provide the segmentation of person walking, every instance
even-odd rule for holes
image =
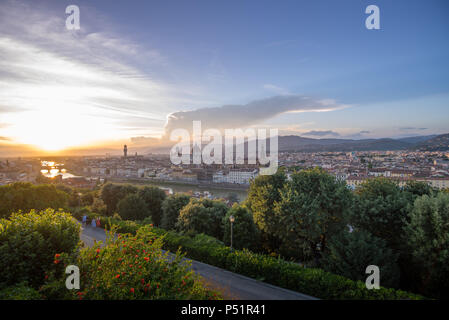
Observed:
[[[82,220],[82,224],[83,226],[87,226],[87,216],[85,215],[83,215]]]
[[[94,217],[91,222],[91,226],[95,228],[96,226],[96,220]]]

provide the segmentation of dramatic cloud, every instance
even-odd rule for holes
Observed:
[[[338,104],[334,101],[328,99],[322,100],[300,95],[282,95],[254,101],[244,105],[226,105],[219,107],[207,108],[203,108],[192,111],[182,111],[173,113],[168,116],[167,123],[165,127],[166,136],[173,130],[179,128],[191,130],[193,121],[200,120],[202,123],[202,129],[213,128],[221,130],[228,128],[246,128],[260,123],[281,114],[291,112],[319,112],[330,111],[340,109],[347,107],[346,105]]]
[[[327,136],[333,136],[337,137],[341,135],[340,134],[336,132],[330,130],[326,131],[317,131],[313,130],[313,131],[306,132],[301,135],[310,136],[316,136],[320,137]]]

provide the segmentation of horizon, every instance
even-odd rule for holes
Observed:
[[[140,150],[165,142],[170,130],[191,125],[191,120],[202,120],[206,128],[279,128],[279,136],[292,135],[317,139],[363,139],[399,138],[446,134],[449,121],[449,45],[446,39],[449,24],[443,12],[449,5],[444,1],[418,2],[377,0],[381,17],[381,30],[366,30],[365,25],[367,1],[358,3],[325,1],[318,3],[287,1],[280,5],[271,1],[240,3],[235,2],[219,3],[197,1],[192,5],[179,1],[176,6],[164,3],[134,2],[132,6],[123,2],[77,0],[80,11],[80,30],[66,30],[66,9],[70,1],[44,1],[38,6],[28,2],[7,0],[0,4],[0,54],[4,57],[0,63],[0,158],[79,152],[104,154],[106,149],[120,152],[123,143]]]

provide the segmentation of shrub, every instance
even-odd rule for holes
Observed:
[[[41,296],[38,291],[33,288],[28,286],[25,281],[25,283],[20,283],[13,286],[7,287],[0,290],[0,300],[40,300]]]
[[[0,284],[5,285],[9,285],[26,281],[33,287],[36,288],[43,283],[45,273],[54,263],[55,254],[59,254],[63,252],[69,253],[75,250],[79,241],[80,225],[67,213],[49,209],[39,212],[33,210],[26,214],[16,213],[12,214],[10,219],[0,219],[0,271]]]
[[[168,253],[163,253],[161,249],[163,238],[157,238],[153,232],[151,225],[140,228],[135,236],[129,235],[119,235],[115,238],[112,231],[108,237],[103,248],[99,242],[94,247],[82,249],[75,263],[80,269],[80,281],[81,287],[79,291],[72,293],[75,298],[82,299],[132,300],[137,299],[217,299],[216,294],[204,288],[192,270],[189,261],[183,261],[183,255],[177,254],[173,257],[169,257]],[[49,283],[59,283],[63,286],[65,275],[59,280],[53,280]],[[70,260],[67,264],[73,264]]]
[[[117,206],[118,213],[122,219],[127,220],[142,220],[150,215],[146,203],[136,194],[131,194],[120,200]]]
[[[161,227],[167,230],[171,230],[175,229],[175,226],[179,216],[181,210],[188,204],[190,200],[190,196],[183,194],[175,194],[165,199],[162,204],[162,212]]]
[[[245,250],[236,250],[231,253],[230,248],[223,245],[214,238],[208,237],[209,241],[205,241],[204,235],[198,235],[194,238],[154,228],[155,234],[164,237],[164,249],[175,251],[180,248],[190,258],[241,274],[250,277],[275,285],[323,299],[384,299],[388,300],[399,299],[408,300],[413,299],[424,299],[421,296],[399,290],[391,289],[382,287],[378,290],[368,290],[364,282],[356,281],[315,268],[307,268],[295,263]]]
[[[215,238],[204,234],[198,234],[193,237],[182,235],[172,231],[168,231],[158,228],[152,228],[152,233],[159,238],[163,238],[162,248],[174,252],[180,249],[187,257],[266,282],[275,285],[323,299],[381,299],[390,300],[397,299],[408,300],[423,299],[422,296],[402,291],[382,287],[378,290],[368,290],[364,282],[351,280],[342,276],[336,275],[320,269],[306,268],[298,264],[262,254],[257,254],[247,250],[236,250],[231,253],[230,248]],[[132,221],[133,225],[128,227],[129,232],[136,233],[141,226]],[[119,231],[123,226],[124,221],[112,221],[110,223],[119,225]]]

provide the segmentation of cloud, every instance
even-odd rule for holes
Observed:
[[[100,17],[91,15],[91,10],[83,11],[80,31],[70,31],[65,28],[65,14],[56,14],[44,6],[37,6],[17,1],[2,1],[0,5],[0,117],[2,122],[9,126],[1,128],[0,135],[10,137],[18,143],[34,144],[57,131],[62,140],[65,136],[68,145],[89,143],[93,141],[152,134],[156,131],[162,134],[167,113],[177,109],[183,104],[203,105],[197,90],[185,85],[175,84],[164,79],[164,74],[173,73],[168,61],[158,50],[134,43],[113,30],[104,32],[100,29],[92,27]],[[157,70],[146,73],[141,70]],[[52,124],[44,127],[43,122]]]
[[[301,135],[310,136],[316,136],[320,137],[327,136],[332,136],[336,137],[340,136],[340,134],[336,132],[330,130],[326,131],[319,131],[311,130],[313,131],[306,132]]]
[[[428,130],[428,128],[424,128],[410,127],[400,127],[399,130],[404,131],[418,130],[421,131]]]
[[[0,141],[10,141],[10,138],[5,137],[1,136],[0,137]]]
[[[359,132],[360,135],[367,134],[371,133],[372,132],[367,130],[363,130]]]
[[[209,128],[214,128],[219,130],[235,128],[246,128],[260,123],[281,114],[291,112],[320,112],[336,110],[347,107],[346,105],[338,104],[334,100],[324,99],[318,99],[300,95],[285,95],[281,96],[275,96],[264,99],[253,101],[243,105],[225,105],[220,107],[202,108],[191,111],[181,111],[169,114],[165,128],[166,137],[172,130],[180,128],[191,131],[193,121],[198,120],[202,122],[202,130]]]

